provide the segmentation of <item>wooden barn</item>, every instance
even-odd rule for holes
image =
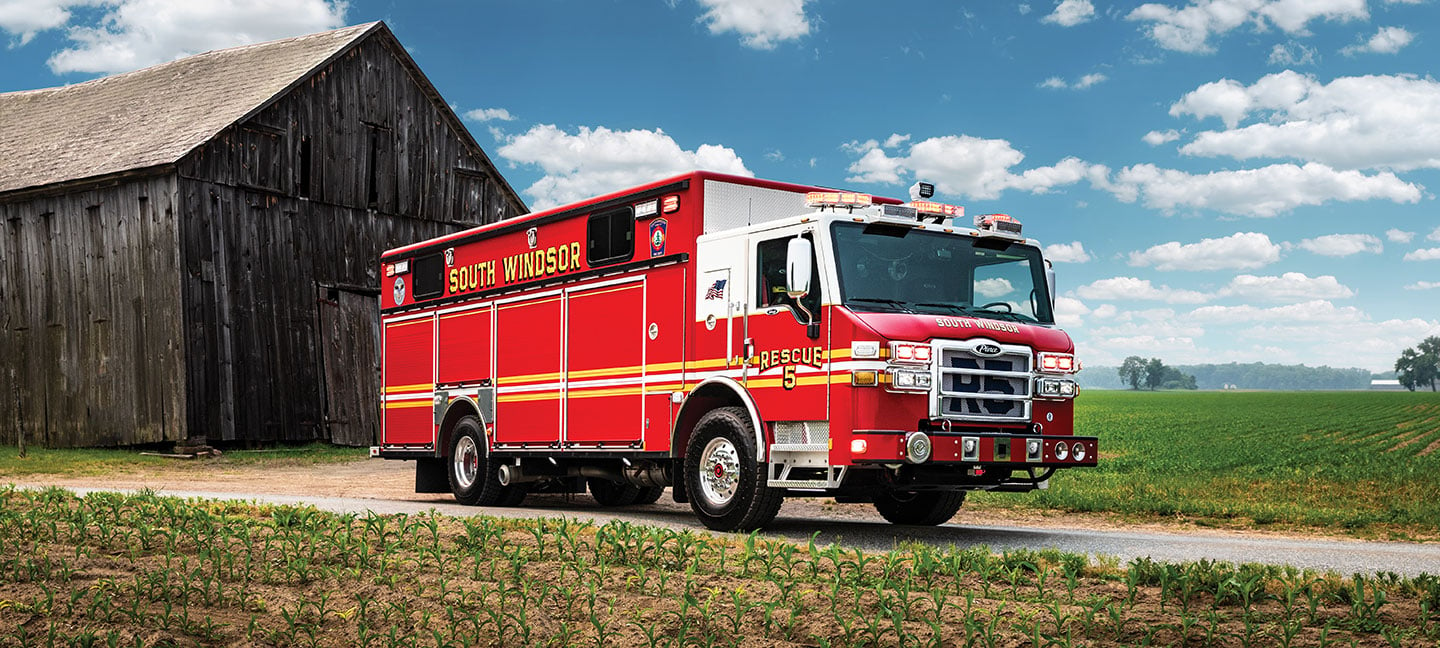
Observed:
[[[352,445],[371,445],[377,429],[378,255],[384,249],[524,213],[526,207],[386,25],[373,24],[201,54],[157,66],[64,87],[0,94],[0,381],[0,443],[64,447],[128,445],[205,438],[211,443],[325,440]]]

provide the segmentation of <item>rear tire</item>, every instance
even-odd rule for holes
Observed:
[[[663,495],[665,487],[661,486],[659,487],[645,487],[640,489],[640,492],[635,502],[636,505],[646,505],[653,504],[659,500]]]
[[[636,503],[638,496],[642,493],[640,488],[628,483],[619,483],[601,478],[589,478],[587,482],[591,495],[601,506],[608,507],[628,506]]]
[[[458,502],[468,505],[493,506],[516,506],[523,500],[526,494],[523,488],[516,486],[508,487],[501,485],[498,479],[498,466],[488,455],[482,426],[478,418],[466,415],[457,422],[453,431],[449,457],[447,459],[447,474],[451,491]]]
[[[774,519],[783,503],[783,492],[768,487],[762,467],[758,462],[754,428],[746,410],[739,407],[727,407],[710,411],[699,420],[688,444],[684,463],[685,485],[692,509],[703,524],[711,529],[722,531],[750,531],[760,528]]]
[[[962,491],[926,491],[918,492],[896,491],[889,491],[875,495],[874,507],[890,523],[900,525],[931,526],[942,524],[953,518],[963,504],[966,493]]]

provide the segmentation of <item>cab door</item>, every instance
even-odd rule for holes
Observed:
[[[811,233],[792,230],[787,233],[762,233],[755,235],[751,248],[750,314],[747,320],[747,332],[753,351],[746,378],[747,386],[760,402],[764,418],[779,421],[821,421],[828,418],[828,387],[830,379],[828,322],[823,317],[822,283],[812,246],[810,293],[796,300],[786,293],[786,257],[790,240],[797,236],[814,237]],[[818,325],[818,338],[810,337],[807,330],[812,321]]]

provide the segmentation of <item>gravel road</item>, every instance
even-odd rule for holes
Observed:
[[[1389,571],[1411,576],[1423,573],[1440,574],[1440,544],[1431,544],[1281,537],[1248,533],[1201,531],[1187,533],[1124,529],[1090,529],[1059,526],[1005,526],[964,524],[966,513],[963,508],[955,523],[930,528],[894,527],[872,515],[825,516],[818,505],[803,501],[791,501],[765,533],[803,542],[818,531],[818,541],[871,550],[887,550],[907,541],[962,548],[984,545],[994,550],[1055,548],[1065,552],[1118,556],[1123,561],[1146,556],[1162,561],[1210,560],[1283,564],[1344,574]],[[602,523],[616,518],[640,523],[703,531],[686,505],[674,504],[667,495],[657,506],[601,510],[589,497],[532,496],[524,508],[494,508],[461,506],[446,497],[405,493],[403,497],[336,497],[269,493],[238,489],[219,491],[185,490],[166,487],[161,493],[169,496],[248,500],[277,504],[306,504],[332,512],[418,513],[431,509],[454,516],[478,514],[519,517],[565,517]],[[81,493],[99,489],[66,483],[66,487]]]

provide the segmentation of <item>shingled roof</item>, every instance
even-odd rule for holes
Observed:
[[[377,22],[320,33],[199,54],[144,69],[62,87],[0,94],[0,193],[172,164],[228,127],[253,113],[376,29],[385,29]]]

